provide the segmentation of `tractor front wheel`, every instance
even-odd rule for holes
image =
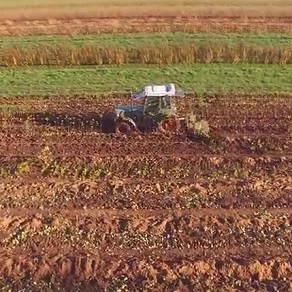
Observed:
[[[127,122],[123,121],[119,121],[116,123],[115,130],[117,134],[120,134],[128,135],[131,134],[133,131],[134,133],[134,127]]]

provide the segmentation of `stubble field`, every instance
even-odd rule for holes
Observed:
[[[40,4],[32,0],[29,5],[23,1],[1,4],[0,45],[1,49],[0,146],[0,259],[1,289],[32,291],[211,291],[290,291],[292,278],[291,246],[292,238],[291,194],[292,190],[292,113],[291,34],[292,12],[290,1],[243,1],[235,5],[219,0],[212,2],[193,0],[178,5],[176,1],[148,1],[146,6],[138,1],[90,2],[79,3],[73,0],[62,4],[48,0]],[[197,116],[209,121],[211,141],[192,141],[183,135],[168,137],[155,133],[148,134],[136,133],[129,137],[101,134],[100,129],[100,116],[110,105],[129,103],[129,93],[146,84],[174,82],[187,91],[187,97],[177,102],[182,116],[192,108]]]

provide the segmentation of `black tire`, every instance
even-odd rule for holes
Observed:
[[[155,128],[156,124],[152,117],[146,115],[144,116],[143,125],[143,131],[144,133],[148,133],[153,132],[153,131]]]
[[[101,132],[104,133],[115,133],[115,120],[116,116],[114,112],[112,112],[108,111],[110,112],[105,112],[101,119]]]
[[[118,121],[115,126],[115,132],[118,134],[128,135],[132,133],[133,131],[134,133],[134,127],[129,123],[125,121]]]

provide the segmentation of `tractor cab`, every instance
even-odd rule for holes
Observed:
[[[151,116],[176,114],[177,110],[175,101],[174,97],[178,94],[174,84],[170,83],[172,84],[163,85],[145,86],[142,90],[137,92],[132,95],[132,101],[139,101],[141,102],[139,106],[133,106],[137,109],[142,110],[144,115],[151,115]],[[180,94],[184,96],[184,94],[181,90]]]
[[[144,109],[144,114],[153,115],[151,116],[156,116],[160,114],[166,114],[170,112],[176,111],[176,108],[175,103],[171,97],[169,96],[164,96],[160,97],[147,97],[145,98]]]

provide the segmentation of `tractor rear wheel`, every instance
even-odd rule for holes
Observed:
[[[128,122],[122,121],[118,121],[116,124],[115,128],[115,132],[118,134],[122,134],[127,135],[132,134],[130,133],[134,132],[134,127],[130,124]]]
[[[170,117],[172,118],[167,118],[158,123],[158,129],[161,133],[168,134],[178,134],[180,130],[180,121],[174,117]]]

